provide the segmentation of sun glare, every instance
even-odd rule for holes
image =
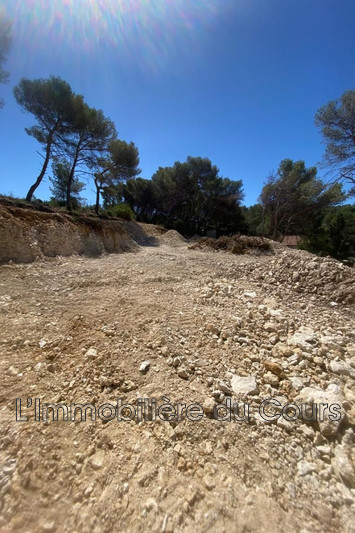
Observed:
[[[49,49],[48,53],[62,48],[64,53],[100,54],[106,46],[147,69],[158,70],[167,66],[170,56],[180,50],[188,56],[191,51],[191,46],[198,47],[200,38],[208,31],[209,26],[229,3],[224,0],[54,0],[16,0],[16,17],[24,38],[28,43],[31,50],[35,52],[45,46]]]

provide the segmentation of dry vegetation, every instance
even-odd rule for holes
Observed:
[[[270,241],[264,238],[260,237],[247,236],[238,234],[229,237],[225,236],[222,236],[216,239],[206,237],[202,238],[190,246],[190,249],[207,249],[227,251],[234,254],[239,254],[264,252],[272,252],[272,246]]]

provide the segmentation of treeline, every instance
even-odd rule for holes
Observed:
[[[300,247],[312,252],[332,256],[339,259],[344,259],[355,256],[355,205],[340,205],[350,196],[344,192],[341,182],[337,181],[329,186],[317,178],[317,169],[313,167],[307,169],[303,161],[294,162],[288,159],[282,161],[276,174],[269,177],[261,192],[258,203],[242,210],[245,219],[248,233],[252,235],[264,235],[276,240],[281,240],[288,235],[295,235],[301,238]]]
[[[109,207],[123,201],[129,205],[139,220],[163,224],[168,228],[173,228],[187,235],[204,234],[209,227],[215,228],[220,234],[240,231],[243,218],[240,205],[243,198],[242,180],[235,181],[219,176],[219,170],[209,159],[198,157],[188,157],[186,162],[177,162],[171,167],[160,167],[150,180],[139,178],[133,179],[117,187],[108,187],[103,194],[105,207]]]
[[[327,254],[342,258],[354,255],[355,227],[354,205],[341,205],[354,194],[355,144],[355,91],[347,91],[339,101],[330,102],[318,111],[316,119],[327,145],[324,162],[331,170],[331,179],[326,183],[318,178],[316,167],[307,168],[304,161],[282,160],[276,173],[268,177],[254,206],[243,207],[243,183],[220,175],[218,168],[207,158],[189,156],[185,162],[176,162],[170,167],[160,167],[150,179],[140,177],[138,148],[133,143],[119,139],[115,125],[102,111],[88,106],[82,95],[75,94],[68,83],[57,77],[47,79],[22,80],[14,89],[15,98],[20,106],[35,117],[37,123],[25,131],[42,146],[43,160],[41,171],[29,189],[26,199],[30,202],[51,165],[51,203],[71,210],[82,208],[84,201],[81,195],[86,183],[80,180],[85,176],[92,180],[96,190],[95,212],[102,215],[117,215],[160,224],[173,228],[188,236],[196,234],[203,235],[209,232],[216,235],[239,233],[267,236],[278,241],[291,234],[302,237],[302,246],[313,252]],[[352,186],[346,194],[343,187],[344,182]],[[103,209],[99,210],[102,197]]]

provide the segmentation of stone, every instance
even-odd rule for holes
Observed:
[[[94,489],[94,487],[92,484],[90,485],[85,489],[84,494],[85,497],[89,497],[92,493]]]
[[[213,334],[218,336],[220,332],[219,328],[216,326],[212,324],[207,324],[206,329],[208,331]]]
[[[143,374],[147,373],[150,367],[150,361],[146,361],[142,362],[139,368],[139,371]]]
[[[301,428],[301,430],[304,434],[304,435],[310,439],[313,439],[315,434],[315,433],[312,427],[305,425],[304,424]]]
[[[189,375],[187,371],[184,367],[183,367],[179,369],[177,373],[180,378],[185,379],[185,380],[189,378]]]
[[[129,392],[136,389],[137,387],[133,381],[131,380],[127,380],[122,384],[121,388],[122,392]]]
[[[232,395],[232,391],[230,387],[226,386],[228,385],[223,382],[224,381],[219,381],[218,385],[219,389],[227,395],[230,396]]]
[[[336,446],[334,452],[334,456],[332,460],[332,465],[337,478],[351,488],[355,488],[355,474],[353,466],[343,446]]]
[[[10,375],[15,376],[19,375],[18,374],[18,370],[15,367],[11,366],[8,369],[7,373]]]
[[[257,394],[258,388],[255,377],[253,376],[246,377],[242,376],[234,375],[231,380],[231,385],[232,389],[235,394],[246,395],[250,394],[251,395]]]
[[[280,378],[284,377],[284,372],[283,368],[280,364],[270,361],[266,361],[268,360],[264,361],[264,365],[266,369],[274,374]]]
[[[104,452],[100,451],[99,451],[96,453],[90,458],[90,462],[91,466],[94,470],[98,470],[102,468],[104,464],[104,460],[105,456],[104,457]]]
[[[293,346],[297,346],[306,352],[310,352],[313,350],[314,346],[317,342],[317,336],[315,332],[310,327],[301,326],[293,336],[288,339],[288,345]]]
[[[212,414],[215,406],[216,404],[216,402],[214,398],[207,398],[204,402],[202,406],[205,413],[210,414]]]
[[[264,382],[271,385],[271,386],[276,387],[279,385],[279,378],[274,374],[270,372],[268,372],[264,374],[263,379]]]
[[[339,492],[341,493],[344,500],[348,505],[352,505],[354,502],[355,501],[351,491],[342,483],[337,483],[337,485],[336,485]]]
[[[43,532],[50,533],[54,532],[56,530],[55,521],[49,521],[51,522],[46,522],[42,527]]]
[[[89,359],[90,358],[95,358],[97,355],[97,350],[94,348],[90,348],[90,350],[89,348],[85,354],[85,357]]]
[[[323,445],[325,446],[319,445],[321,446],[317,446],[317,450],[319,451],[321,455],[329,456],[329,458],[332,454],[332,451],[330,447],[330,446]]]
[[[290,377],[290,381],[292,385],[292,386],[296,391],[300,391],[303,387],[304,389],[304,384],[302,380],[298,377],[294,376],[296,377]]]
[[[157,514],[159,510],[158,504],[156,500],[152,497],[147,499],[144,505],[144,508],[148,510],[146,511],[151,511]]]
[[[278,420],[277,422],[277,426],[282,428],[289,432],[291,432],[293,428],[293,427],[292,423],[286,420],[281,416]]]
[[[331,361],[330,366],[330,370],[334,373],[338,375],[341,375],[355,377],[355,369],[353,369],[350,365],[345,362],[341,361]]]
[[[257,292],[251,291],[245,291],[244,293],[244,297],[245,296],[249,298],[253,299],[257,296],[256,293]]]
[[[298,473],[300,476],[304,476],[311,473],[316,470],[316,466],[315,465],[304,460],[302,460],[297,464]]]
[[[203,482],[205,486],[208,490],[212,490],[215,488],[216,484],[212,477],[207,475],[203,477]]]
[[[327,437],[332,437],[337,434],[340,426],[345,417],[345,411],[342,405],[344,400],[341,390],[337,384],[329,384],[326,390],[314,387],[305,387],[295,399],[295,403],[305,403],[309,405],[316,404],[319,406],[321,404],[328,404],[328,407],[335,404],[340,406],[339,420],[331,420],[329,417],[330,413],[329,409],[324,410],[324,420],[319,420],[319,416],[317,416],[320,432]]]

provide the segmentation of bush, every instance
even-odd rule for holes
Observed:
[[[230,237],[222,236],[216,239],[205,237],[188,247],[191,249],[206,249],[221,250],[229,252],[233,254],[242,254],[254,252],[273,252],[270,242],[262,237],[248,236],[237,234]]]
[[[107,215],[121,218],[125,220],[129,220],[130,221],[135,219],[135,215],[134,212],[128,204],[123,203],[108,208],[106,209],[106,213]]]

